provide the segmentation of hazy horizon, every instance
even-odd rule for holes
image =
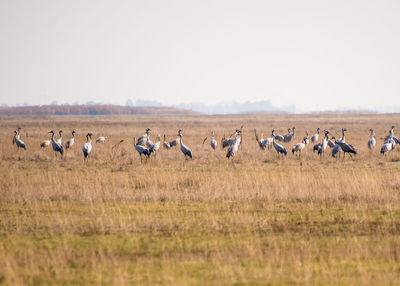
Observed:
[[[0,104],[14,105],[27,103],[31,105],[74,103],[99,102],[125,106],[126,101],[142,99],[156,101],[168,106],[193,103],[212,105],[221,102],[271,101],[275,107],[295,105],[297,112],[332,110],[364,110],[400,112],[400,17],[400,1],[337,1],[333,2],[313,1],[289,1],[285,2],[259,1],[150,1],[0,1]]]

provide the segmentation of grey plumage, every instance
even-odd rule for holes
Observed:
[[[335,144],[333,148],[332,149],[332,157],[337,158],[339,154],[339,156],[340,158],[341,148],[339,145],[340,144]]]
[[[309,141],[308,136],[308,131],[306,131],[306,135],[303,139],[302,142],[295,144],[292,148],[292,154],[294,154],[296,152],[300,154],[301,157],[302,150],[305,148]]]
[[[52,129],[49,133],[51,134],[52,147],[55,153],[55,156],[57,156],[57,153],[60,153],[61,157],[63,156],[64,150],[62,145],[57,142],[54,138],[54,134],[55,134],[53,130]]]
[[[384,155],[388,153],[390,151],[394,149],[394,142],[384,142],[384,143],[381,148],[380,153]]]
[[[146,159],[146,162],[149,156],[150,156],[150,152],[147,148],[142,145],[137,144],[136,142],[136,138],[134,136],[133,140],[134,146],[140,157],[141,162],[142,164],[142,155],[145,155]]]
[[[228,158],[232,157],[233,158],[236,154],[238,150],[240,143],[240,135],[241,131],[240,130],[236,130],[235,137],[234,136],[234,141],[229,147],[226,154],[226,158],[230,159]]]
[[[215,138],[214,137],[214,131],[211,131],[210,138],[210,145],[213,150],[215,150],[217,148],[218,144]],[[209,137],[205,137],[204,141],[203,139],[203,145],[205,142],[208,138]]]
[[[74,129],[72,132],[72,138],[67,141],[65,147],[65,149],[73,148],[71,147],[73,146],[75,141],[75,137],[74,137],[76,133]]]
[[[90,152],[91,152],[92,148],[92,138],[93,134],[91,133],[87,133],[86,136],[87,141],[84,144],[82,148],[83,153],[84,157],[84,161],[88,161]]]
[[[286,157],[287,153],[286,148],[281,145],[277,143],[276,143],[275,139],[276,140],[275,130],[272,130],[273,145],[276,151],[277,151],[278,156],[279,158],[279,154],[282,154],[282,158],[283,160],[283,155],[285,155]]]
[[[261,138],[259,138],[257,134],[256,129],[254,129],[255,137],[258,144],[261,150],[265,150],[267,147],[269,151],[273,142],[273,138],[271,137],[265,139],[263,138],[263,134],[261,134]]]
[[[146,128],[145,134],[139,137],[137,141],[136,143],[135,141],[135,145],[137,145],[146,146],[147,140],[149,136],[149,134],[151,130],[150,128]]]
[[[371,136],[369,140],[368,141],[368,147],[369,149],[373,149],[375,147],[376,143],[375,134],[373,129],[368,130],[371,132]]]
[[[188,156],[189,157],[192,159],[192,153],[190,148],[183,144],[182,139],[182,130],[180,129],[179,128],[178,135],[180,139],[180,148],[185,157],[185,159],[186,161]]]
[[[345,156],[347,152],[352,159],[352,155],[350,154],[357,154],[357,153],[356,149],[352,145],[345,142],[339,141],[334,137],[331,138],[336,141],[334,142],[337,144],[338,144],[344,153],[343,156],[343,160],[345,157]]]
[[[389,135],[386,136],[384,142],[387,142],[393,139],[394,135],[394,132],[395,126],[392,126],[390,130],[389,131]]]
[[[290,142],[294,137],[295,131],[295,127],[292,128],[292,132],[291,134],[290,131],[291,130],[289,127],[288,129],[288,133],[284,135],[284,142]]]
[[[166,149],[170,149],[171,148],[170,143],[166,141],[166,135],[165,134],[163,135],[164,137],[163,147]]]
[[[17,152],[18,152],[20,148],[26,150],[26,145],[20,138],[18,131],[14,131],[13,144],[15,143],[17,147]]]
[[[322,160],[322,156],[328,145],[329,138],[328,137],[329,132],[328,130],[324,130],[324,135],[325,135],[322,141],[321,140],[321,144],[318,147],[318,154],[320,155],[320,159]]]
[[[317,142],[319,137],[320,128],[317,128],[317,133],[312,136],[311,138],[311,142]]]

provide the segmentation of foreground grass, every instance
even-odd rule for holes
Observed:
[[[396,205],[360,205],[354,208],[344,203],[326,204],[303,203],[275,204],[259,201],[255,202],[174,203],[166,202],[131,203],[127,204],[116,203],[76,204],[66,203],[38,204],[27,207],[11,205],[1,207],[0,262],[0,277],[4,284],[28,283],[32,284],[75,283],[79,284],[94,283],[126,284],[131,283],[215,284],[248,283],[306,283],[319,284],[368,283],[400,283],[400,207]]]

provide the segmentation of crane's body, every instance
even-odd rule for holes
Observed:
[[[86,137],[87,141],[84,144],[82,148],[82,151],[84,156],[84,160],[88,161],[90,153],[91,153],[92,149],[92,133],[87,133]]]
[[[368,130],[371,131],[371,136],[369,140],[368,141],[368,147],[371,151],[376,145],[376,142],[374,130],[372,129]]]
[[[63,156],[64,150],[63,146],[57,142],[58,141],[54,139],[54,134],[55,134],[53,130],[52,129],[49,133],[51,134],[52,148],[55,153],[56,158],[57,157],[57,153],[60,153],[61,157]]]
[[[75,139],[75,133],[76,133],[74,129],[72,132],[72,138],[67,141],[65,147],[65,149],[73,148],[71,147],[74,145]]]

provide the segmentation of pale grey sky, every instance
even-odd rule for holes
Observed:
[[[86,102],[93,101],[124,105],[127,99],[135,100],[139,98],[159,101],[165,104],[196,101],[208,104],[219,101],[272,100],[274,105],[295,104],[300,111],[337,108],[372,108],[376,106],[400,106],[400,1],[215,1],[130,1],[38,0],[32,1],[0,0],[0,103],[10,105],[26,103],[33,104]]]

